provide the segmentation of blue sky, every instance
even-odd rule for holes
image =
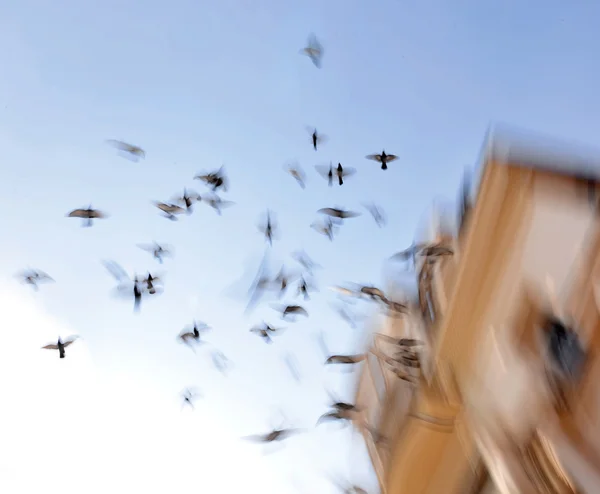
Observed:
[[[312,334],[323,328],[333,352],[357,351],[364,337],[345,326],[331,309],[327,285],[347,281],[381,283],[385,257],[409,245],[433,200],[444,197],[454,201],[464,167],[477,161],[486,129],[492,121],[503,121],[573,140],[594,143],[598,135],[600,74],[596,68],[598,3],[585,1],[567,5],[559,1],[447,2],[379,1],[375,2],[173,1],[44,2],[24,0],[0,6],[0,152],[1,260],[4,328],[12,345],[3,363],[13,382],[0,385],[4,400],[12,404],[15,449],[35,421],[40,429],[29,444],[49,453],[33,459],[15,454],[0,464],[20,478],[28,467],[44,472],[87,455],[91,459],[72,485],[93,493],[94,476],[127,450],[133,458],[156,450],[135,469],[111,475],[120,482],[182,483],[181,464],[190,465],[193,474],[183,479],[201,490],[229,493],[241,486],[266,492],[298,492],[292,480],[302,475],[305,487],[334,492],[320,472],[328,471],[372,487],[373,477],[357,437],[328,427],[291,440],[282,451],[265,457],[237,437],[268,430],[278,406],[295,426],[310,427],[327,406],[326,386],[345,399],[353,398],[353,377],[323,368]],[[280,262],[300,247],[324,267],[316,279],[321,290],[307,306],[311,318],[295,324],[270,348],[247,331],[263,319],[279,324],[277,314],[266,304],[247,317],[233,287],[248,279],[266,247],[255,224],[267,206],[277,213],[282,235],[271,250]],[[177,255],[159,268],[166,272],[165,293],[133,315],[129,303],[109,297],[114,284],[99,260],[114,259],[131,272],[158,268],[151,257],[135,245],[153,240],[173,244]],[[168,199],[187,186],[204,191],[193,175],[225,164],[232,183],[226,198],[237,203],[220,217],[200,203],[193,215],[173,224],[160,217],[149,201]],[[381,231],[367,215],[348,222],[332,244],[309,228],[320,207],[339,205],[354,209],[373,199],[387,211],[389,225]],[[179,331],[195,317],[214,327],[207,339],[236,363],[229,379],[214,371],[204,353],[196,355],[174,341]],[[45,270],[58,281],[34,296],[14,281],[13,274],[27,265]],[[328,188],[313,166],[333,160],[358,169],[343,187]],[[38,350],[59,332],[83,336],[64,361]],[[64,213],[91,203],[112,216],[87,230]],[[137,164],[123,160],[103,140],[122,139],[145,148],[148,157]],[[310,32],[316,33],[326,50],[321,71],[298,53]],[[206,396],[194,414],[180,413],[179,391],[186,386],[199,386]],[[77,419],[79,425],[53,449],[56,439],[42,425]],[[288,160],[297,160],[309,174],[306,191],[281,170]],[[384,149],[401,157],[384,172],[363,157]],[[280,359],[293,351],[304,373],[301,385],[291,379]],[[315,126],[330,138],[318,152],[313,151],[305,126]],[[94,425],[109,416],[120,439],[110,442]],[[40,395],[25,413],[25,389]],[[81,404],[81,391],[93,382],[96,390]],[[230,461],[241,471],[235,478],[224,476]],[[61,392],[47,392],[65,379]],[[217,445],[217,431],[224,431],[223,445]],[[144,467],[154,473],[139,481]]]

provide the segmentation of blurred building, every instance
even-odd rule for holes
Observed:
[[[555,493],[600,492],[600,387],[594,385],[600,372],[596,351],[600,342],[600,318],[596,293],[600,271],[600,223],[598,219],[600,160],[546,141],[506,132],[493,132],[485,142],[477,183],[463,195],[460,216],[453,228],[436,228],[428,238],[416,240],[451,249],[454,254],[430,258],[418,254],[414,267],[419,289],[415,297],[405,296],[411,311],[400,317],[391,317],[371,335],[369,356],[358,377],[356,405],[364,410],[354,424],[362,432],[384,494]],[[425,343],[419,351],[397,345],[399,338],[416,338]]]

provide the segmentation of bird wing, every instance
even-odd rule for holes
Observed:
[[[293,310],[293,313],[301,314],[307,316],[308,316],[308,312],[304,308],[300,306],[296,306]]]
[[[99,210],[91,210],[89,213],[90,218],[96,218],[101,219],[106,217],[107,216],[106,213],[103,212]]]
[[[156,245],[152,244],[136,244],[139,248],[148,252],[154,252],[154,251],[157,247]]]
[[[398,159],[398,156],[391,154],[390,154],[386,156],[386,161],[389,162],[394,161]]]
[[[345,176],[351,176],[355,174],[356,173],[356,169],[352,167],[344,167],[343,170],[342,175]]]
[[[344,211],[342,214],[342,218],[350,218],[357,217],[361,215],[362,214],[358,212],[348,211]]]
[[[381,162],[381,156],[377,154],[366,155],[366,159],[377,161]]]
[[[316,425],[320,425],[321,423],[328,422],[335,420],[339,420],[340,418],[339,413],[336,411],[332,411],[324,414],[319,418]]]
[[[69,346],[79,337],[75,336],[74,336],[67,339],[63,342],[63,345],[65,348]]]
[[[85,209],[80,209],[82,208],[73,210],[67,214],[67,217],[87,217],[88,213],[89,212]]]
[[[36,272],[40,280],[46,280],[44,281],[54,282],[55,280],[46,273],[40,270],[37,270]]]
[[[131,149],[131,145],[128,144],[122,141],[116,140],[114,139],[110,139],[106,141],[107,143],[108,144],[120,150],[128,151]]]
[[[102,261],[102,263],[112,276],[118,281],[122,281],[129,278],[125,270],[117,263],[113,261]]]
[[[329,216],[332,216],[337,217],[338,213],[339,215],[339,210],[332,208],[326,207],[328,208],[322,208],[317,211],[318,213],[325,214]]]
[[[43,346],[42,349],[54,349],[54,350],[58,349],[58,345],[56,344],[48,344],[50,345]]]
[[[328,165],[315,165],[315,168],[318,173],[325,178],[328,178],[328,175],[330,170],[330,166]]]
[[[256,435],[251,435],[242,437],[242,439],[254,442],[265,442],[267,439],[267,435],[263,434],[258,434]]]

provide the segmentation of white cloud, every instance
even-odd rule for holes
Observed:
[[[166,400],[153,391],[151,382],[141,383],[126,375],[112,378],[95,368],[84,339],[79,340],[67,349],[67,358],[59,359],[56,351],[40,350],[41,346],[56,339],[58,335],[67,336],[76,332],[44,312],[34,297],[12,284],[0,283],[0,298],[3,302],[0,325],[3,329],[3,355],[0,359],[0,393],[2,408],[0,462],[0,491],[15,494],[44,491],[65,494],[85,492],[90,493],[170,492],[181,488],[218,494],[247,490],[277,493],[291,492],[289,483],[277,478],[253,444],[246,445],[231,435],[226,424],[200,409],[193,413],[181,413],[178,402]]]

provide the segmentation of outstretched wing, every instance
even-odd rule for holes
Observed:
[[[65,348],[69,346],[75,341],[78,339],[78,336],[72,336],[64,340],[63,345]]]
[[[315,168],[319,174],[325,178],[328,178],[329,170],[330,172],[331,168],[329,165],[315,165]]]
[[[73,210],[67,214],[67,217],[72,217],[87,218],[88,214],[88,211],[84,209],[76,209],[74,210]]]
[[[356,169],[352,167],[344,167],[343,170],[343,176],[351,176],[355,174],[356,173]]]
[[[397,160],[398,158],[398,156],[391,154],[390,154],[386,156],[386,160],[387,162],[391,162]]]
[[[43,346],[42,349],[52,349],[54,350],[58,349],[58,345],[56,344],[48,344],[50,345]]]
[[[106,217],[107,216],[106,213],[103,212],[99,210],[91,210],[89,213],[90,218],[95,218],[102,219]]]
[[[102,261],[102,263],[109,272],[116,280],[120,282],[125,280],[129,278],[125,270],[117,263],[113,261]]]
[[[381,160],[381,156],[377,154],[366,155],[366,159],[372,160],[380,162]]]

